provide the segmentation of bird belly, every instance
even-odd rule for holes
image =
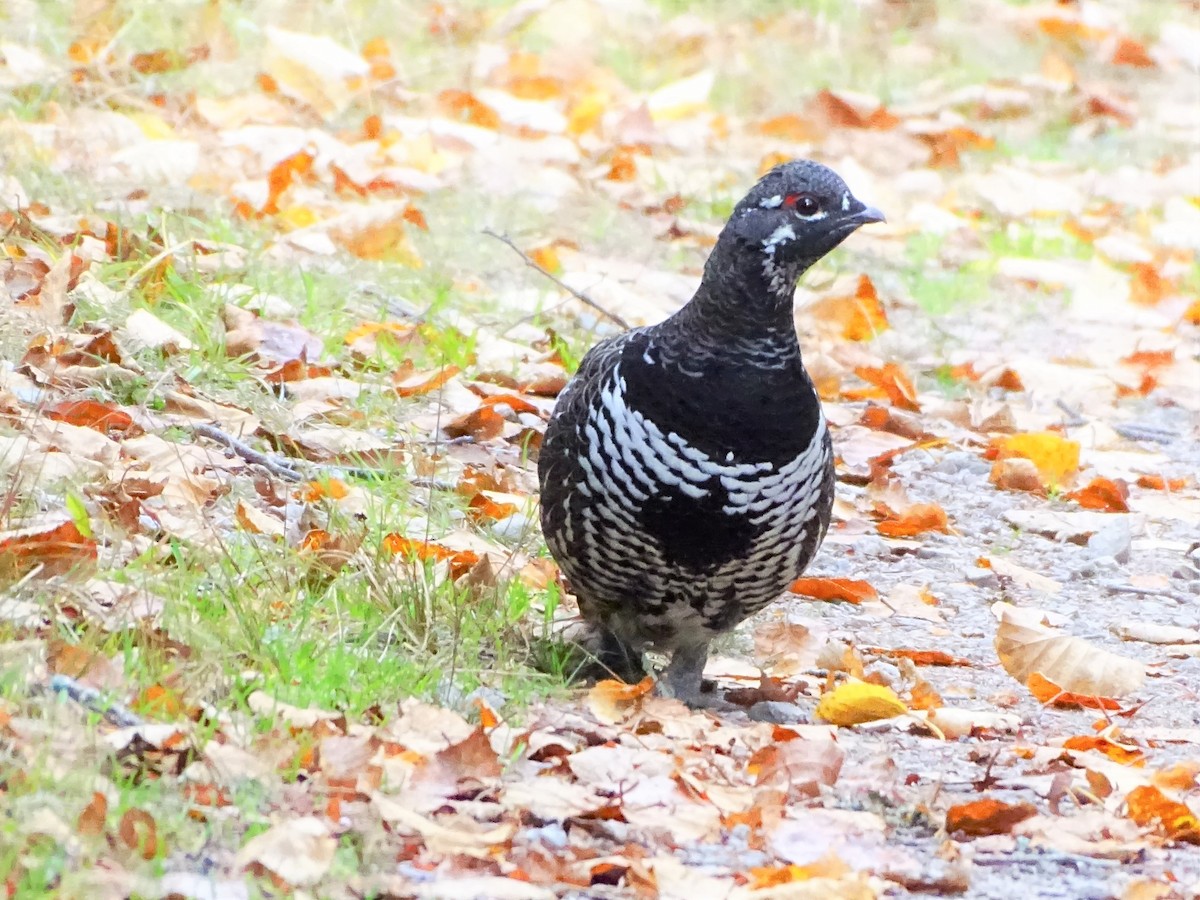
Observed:
[[[575,490],[566,492],[565,526],[547,537],[589,620],[601,621],[628,644],[670,649],[729,630],[776,598],[802,573],[823,538],[832,498],[831,453],[823,419],[808,445],[783,465],[708,458],[672,432],[667,434],[619,404],[619,384],[604,393],[579,433],[582,480]]]

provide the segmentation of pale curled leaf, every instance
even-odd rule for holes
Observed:
[[[1145,677],[1144,667],[1139,663],[1094,646],[1084,640],[1043,627],[1020,624],[1010,619],[1004,610],[999,610],[1000,620],[995,639],[995,646],[1002,665],[1017,680],[1024,683],[1035,673],[1039,673],[1067,692],[1089,696],[1118,697],[1130,694],[1141,686]]]

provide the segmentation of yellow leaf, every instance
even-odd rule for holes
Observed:
[[[1052,432],[1034,432],[1011,435],[998,440],[999,458],[1016,457],[1026,458],[1033,462],[1043,480],[1048,486],[1060,484],[1079,469],[1080,457],[1080,444]]]
[[[128,114],[128,118],[135,123],[147,138],[153,140],[174,140],[178,137],[173,127],[162,118],[150,112],[136,112]]]
[[[823,695],[816,709],[816,716],[831,724],[844,727],[896,716],[907,712],[907,707],[890,687],[852,680]]]
[[[318,222],[318,216],[312,208],[304,205],[291,205],[281,210],[277,217],[282,227],[287,230],[294,230],[312,226]]]

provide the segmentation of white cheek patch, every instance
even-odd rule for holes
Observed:
[[[781,207],[784,198],[780,195],[775,195],[771,197],[763,199],[759,204],[760,208],[765,208],[769,209]]]
[[[841,208],[843,212],[848,212],[850,209],[850,195],[848,191],[844,192],[841,203]]]
[[[794,229],[790,224],[785,224],[778,227],[772,232],[770,236],[763,241],[762,246],[765,253],[773,255],[777,246],[782,242],[789,240],[794,240],[796,236]]]

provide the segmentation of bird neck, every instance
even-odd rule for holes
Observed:
[[[777,268],[770,259],[741,246],[728,253],[721,241],[710,256],[701,285],[692,299],[673,317],[685,329],[699,354],[731,357],[744,356],[753,364],[774,368],[786,366],[799,357],[800,351],[793,317],[793,298],[796,280],[802,272]]]

